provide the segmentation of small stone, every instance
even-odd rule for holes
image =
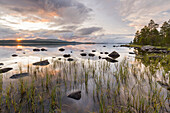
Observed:
[[[19,55],[13,54],[12,57],[17,57]]]

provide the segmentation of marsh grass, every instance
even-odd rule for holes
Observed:
[[[52,60],[52,64],[48,66],[44,67],[34,67],[30,65],[27,65],[27,71],[31,75],[27,79],[25,78],[20,79],[12,82],[18,82],[15,84],[11,83],[3,89],[3,84],[2,75],[0,75],[0,103],[1,105],[0,110],[3,112],[37,112],[39,111],[43,113],[50,112],[62,112],[65,106],[69,106],[72,107],[71,104],[67,105],[63,104],[63,98],[67,98],[66,96],[69,91],[80,90],[85,91],[81,94],[89,97],[84,99],[91,99],[96,106],[96,108],[90,108],[86,102],[83,106],[89,108],[88,112],[99,112],[103,113],[112,112],[140,112],[138,113],[145,112],[169,112],[169,91],[161,86],[157,83],[158,79],[163,82],[170,83],[169,79],[170,75],[167,71],[160,70],[161,66],[161,63],[157,62],[155,64],[147,66],[143,66],[142,61],[136,59],[137,64],[130,64],[126,58],[120,63],[112,64],[103,60],[99,61],[86,60],[70,62],[56,60]],[[23,70],[20,64],[19,69],[20,74]],[[163,76],[156,76],[159,72]],[[83,96],[80,101],[84,100]],[[155,67],[159,67],[158,69]]]

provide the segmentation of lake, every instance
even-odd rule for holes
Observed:
[[[148,112],[150,111],[169,112],[169,100],[168,98],[169,92],[166,87],[168,87],[167,82],[169,80],[168,73],[165,73],[163,67],[156,68],[152,66],[146,66],[141,59],[137,59],[135,54],[128,54],[131,52],[138,51],[133,48],[123,47],[118,44],[81,44],[77,45],[69,45],[35,46],[24,46],[20,45],[16,46],[0,46],[0,63],[5,64],[0,67],[3,68],[14,68],[10,71],[1,75],[2,79],[1,85],[2,89],[2,100],[8,100],[8,103],[2,102],[2,106],[7,106],[4,108],[0,108],[4,111],[9,110],[10,112],[14,111],[37,112],[62,112],[67,113],[80,112],[84,113],[89,112],[129,112]],[[115,51],[120,54],[120,57],[116,58],[117,62],[113,63],[109,62],[105,59],[101,59],[109,56],[105,52],[111,53],[111,52]],[[78,99],[69,98],[68,95],[76,91],[81,91],[81,97]],[[29,76],[16,79],[11,79],[10,77],[15,74],[19,74],[21,73],[29,73]],[[44,60],[48,60],[50,64],[46,66],[34,66],[33,63],[38,62]],[[63,57],[64,54],[70,54],[73,61],[67,61],[68,58]],[[44,48],[48,51],[32,51],[36,48],[40,49]],[[96,55],[93,57],[88,56],[90,52]],[[87,56],[81,56],[80,53],[86,53]],[[63,52],[59,51],[60,48],[65,48]],[[14,106],[13,100],[19,106]],[[12,57],[13,54],[19,55],[15,57]],[[161,101],[162,105],[156,105]],[[16,101],[21,99],[23,102]],[[11,90],[15,88],[15,91]],[[9,90],[10,94],[7,92]],[[17,95],[22,95],[18,97]]]

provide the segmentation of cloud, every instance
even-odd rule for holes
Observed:
[[[1,11],[5,11],[6,10],[8,12],[7,15],[11,15],[22,16],[24,17],[23,21],[36,22],[53,22],[53,24],[57,25],[68,24],[72,23],[75,24],[79,24],[85,21],[89,16],[89,14],[92,10],[89,8],[88,8],[81,3],[80,3],[75,0],[4,0],[6,1],[2,0],[0,2],[0,6],[3,10]]]
[[[78,30],[77,33],[80,35],[89,35],[102,30],[102,28],[100,27],[90,27],[88,28],[83,28]]]
[[[152,19],[156,21],[157,23],[161,24],[165,21],[168,21],[170,16],[170,13],[168,12],[170,9],[170,5],[169,7],[170,1],[170,0],[137,0],[121,0],[121,4],[120,15],[122,16],[122,20],[127,21],[129,24],[129,26],[134,27],[137,29],[139,29],[145,25]]]

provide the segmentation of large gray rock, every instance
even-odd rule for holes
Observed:
[[[81,91],[77,91],[75,92],[74,92],[68,95],[67,97],[72,98],[76,100],[80,100],[81,98]]]
[[[24,77],[29,76],[29,73],[19,73],[21,74],[16,74],[10,77],[12,79],[16,79]]]
[[[108,55],[110,57],[114,59],[118,58],[119,57],[120,57],[119,53],[118,53],[115,51],[114,51]]]
[[[45,66],[51,64],[47,61],[49,60],[43,60],[45,61],[42,61],[38,62],[32,64],[34,65]]]
[[[5,73],[13,69],[14,68],[2,68],[1,70],[0,68],[0,73]]]

